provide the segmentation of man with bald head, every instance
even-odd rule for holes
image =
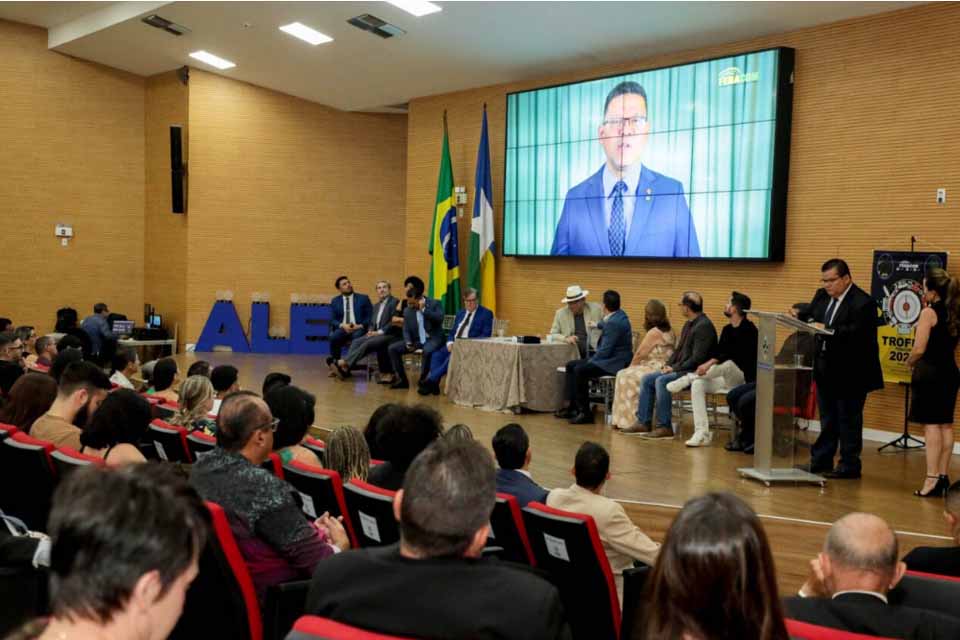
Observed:
[[[340,521],[326,513],[312,522],[306,518],[294,500],[291,486],[261,467],[272,451],[274,434],[278,423],[265,402],[254,392],[238,391],[224,397],[217,419],[217,448],[199,456],[192,469],[190,482],[204,500],[215,502],[227,512],[238,545],[251,573],[258,596],[261,601],[269,585],[310,577],[319,561],[349,547],[349,541]]]
[[[828,533],[822,552],[811,561],[810,576],[801,589],[798,597],[789,598],[784,602],[788,617],[810,623],[853,632],[890,638],[960,638],[960,620],[931,611],[889,604],[887,594],[902,579],[906,566],[899,559],[898,542],[895,533],[883,519],[869,513],[851,513],[835,522]]]

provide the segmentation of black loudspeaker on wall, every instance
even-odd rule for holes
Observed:
[[[185,194],[186,170],[182,157],[182,127],[178,126],[170,126],[170,139],[172,212],[179,214],[186,213],[186,198]]]

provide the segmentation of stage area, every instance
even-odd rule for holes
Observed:
[[[900,533],[901,553],[921,545],[945,546],[951,544],[944,524],[941,499],[918,499],[911,494],[924,479],[923,450],[877,454],[878,442],[864,442],[863,477],[859,480],[831,480],[825,487],[784,485],[768,488],[759,483],[741,479],[735,469],[749,465],[752,457],[723,450],[729,432],[720,431],[709,448],[687,449],[679,439],[653,440],[618,435],[602,424],[599,414],[595,425],[571,425],[548,414],[514,415],[481,411],[452,405],[444,396],[419,396],[414,389],[395,392],[357,376],[343,383],[328,377],[324,357],[218,353],[176,355],[182,373],[196,359],[205,359],[213,365],[231,363],[239,369],[242,388],[259,392],[264,376],[272,370],[291,374],[294,383],[317,395],[316,418],[317,436],[323,438],[325,428],[347,423],[362,429],[375,407],[387,402],[424,403],[440,411],[446,426],[464,422],[487,447],[496,429],[512,421],[521,424],[530,435],[533,458],[530,471],[537,482],[548,488],[567,486],[573,482],[571,471],[576,450],[585,439],[600,442],[611,454],[611,478],[605,490],[608,496],[622,501],[630,517],[656,540],[661,540],[677,509],[690,497],[710,491],[732,491],[745,500],[762,516],[775,553],[781,588],[791,593],[798,589],[806,574],[808,560],[818,552],[829,523],[845,513],[855,510],[873,512],[885,518]],[[683,422],[684,434],[692,432],[692,417],[686,414]]]

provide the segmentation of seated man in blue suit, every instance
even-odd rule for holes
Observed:
[[[531,502],[546,504],[548,491],[533,481],[528,471],[531,458],[528,435],[519,424],[511,423],[499,429],[493,437],[492,446],[499,468],[496,475],[496,491],[515,496],[521,509]]]
[[[395,389],[409,389],[409,383],[403,365],[403,354],[422,349],[420,380],[425,379],[430,371],[432,353],[444,348],[445,334],[443,327],[444,311],[440,301],[424,297],[425,286],[423,281],[414,275],[405,280],[407,306],[404,311],[403,324],[403,340],[390,345],[388,351],[394,372],[398,379],[388,388]]]
[[[433,353],[429,375],[421,379],[418,385],[418,394],[423,395],[433,394],[439,396],[440,390],[439,380],[446,374],[450,360],[454,340],[461,338],[489,338],[492,334],[494,318],[492,311],[479,304],[479,295],[476,289],[467,288],[463,295],[463,308],[456,315],[453,326],[453,332],[448,338],[445,349],[439,349]]]
[[[336,363],[340,360],[343,348],[347,342],[364,336],[371,321],[372,306],[368,296],[354,292],[352,284],[347,276],[341,275],[336,280],[335,285],[341,295],[336,296],[330,303],[332,315],[329,338],[330,355],[327,359],[328,366],[331,370],[331,376],[337,375]]]
[[[593,422],[593,417],[589,402],[588,391],[589,380],[606,375],[614,375],[629,364],[633,356],[632,341],[632,328],[628,317],[621,309],[621,302],[619,292],[612,290],[606,290],[603,295],[603,304],[604,316],[597,326],[601,333],[596,353],[589,359],[572,360],[566,364],[566,399],[569,405],[555,414],[559,418],[567,418],[571,424],[588,424]]]
[[[650,129],[645,89],[635,81],[624,81],[613,88],[607,96],[604,108],[604,119],[598,130],[598,138],[608,160],[597,172],[568,191],[552,245],[551,255],[671,257],[700,257],[700,251],[696,232],[684,194],[683,186],[679,181],[651,170],[641,162]]]

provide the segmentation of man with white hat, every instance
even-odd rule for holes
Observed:
[[[565,306],[556,311],[549,337],[553,340],[562,340],[578,346],[581,358],[586,357],[588,348],[595,350],[599,332],[594,330],[598,322],[602,319],[603,313],[600,305],[586,300],[589,291],[583,289],[578,285],[570,285],[566,291],[566,295],[561,301]]]

